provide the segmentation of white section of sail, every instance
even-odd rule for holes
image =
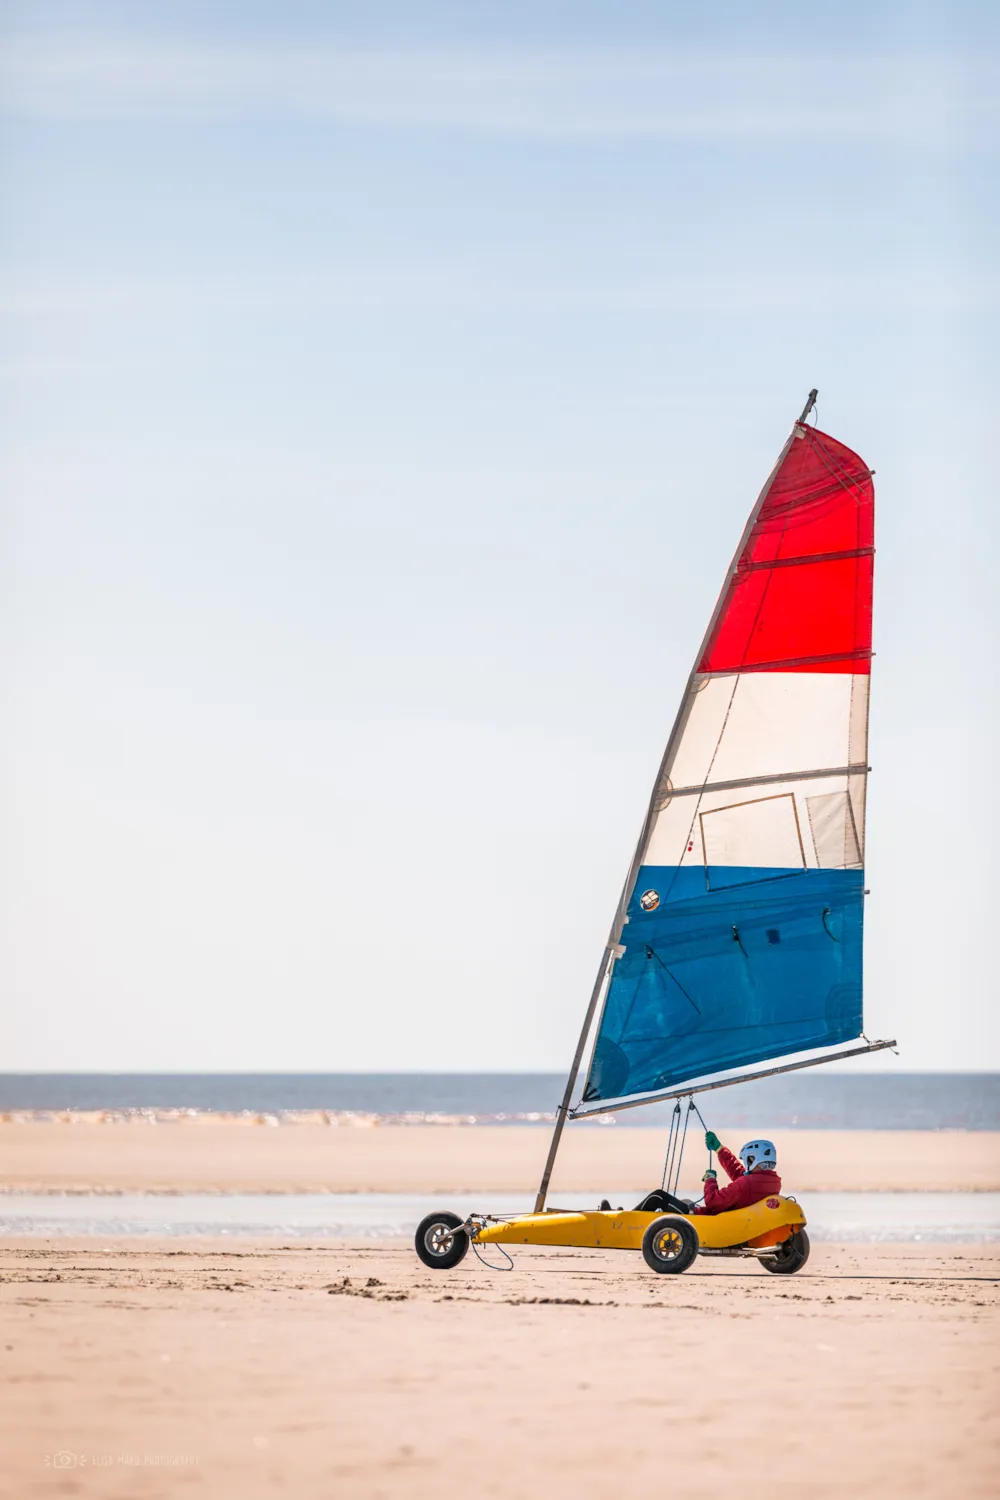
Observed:
[[[867,674],[768,672],[694,678],[682,732],[666,778],[658,787],[658,808],[642,861],[647,865],[751,866],[779,868],[858,868],[863,862],[869,678]]]
[[[867,699],[868,676],[834,673],[760,672],[695,677],[689,714],[669,773],[674,789],[706,783],[854,764],[865,755],[864,741],[852,729],[852,700]]]
[[[837,775],[761,784],[736,792],[726,788],[703,792],[700,798],[674,798],[661,810],[645,853],[644,864],[660,866],[741,866],[792,869],[823,868],[859,868],[863,863],[863,824],[855,810],[862,799],[863,776]]]

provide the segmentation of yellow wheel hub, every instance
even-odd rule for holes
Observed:
[[[657,1254],[663,1259],[670,1259],[676,1256],[682,1250],[682,1240],[677,1230],[667,1229],[656,1238],[655,1246]]]

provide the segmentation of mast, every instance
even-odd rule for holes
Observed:
[[[569,1073],[563,1097],[556,1114],[554,1130],[534,1206],[534,1213],[543,1213],[553,1169],[591,1027],[615,959],[621,952],[620,942],[631,892],[643,860],[657,813],[659,790],[669,770],[690,712],[693,699],[692,689],[698,666],[708,648],[739,562],[765,500],[794,440],[795,428],[805,421],[816,402],[819,390],[812,388],[802,412],[787,439],[756,501],[739,542],[687,681],[678,711],[654,782],[642,828],[615,913],[608,940],[603,952]]]
[[[609,975],[614,954],[614,946],[610,940],[604,950],[570,1069],[564,1094],[558,1109],[553,1133],[534,1207],[534,1213],[543,1213],[550,1180],[561,1138],[569,1113],[571,1101],[587,1040],[606,980]]]

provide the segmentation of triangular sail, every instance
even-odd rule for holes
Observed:
[[[862,954],[865,811],[874,539],[874,496],[870,470],[856,454],[818,429],[797,423],[753,512],[688,685],[655,789],[611,945],[612,969],[582,1102],[628,1099],[736,1068],[857,1038],[862,1034]]]

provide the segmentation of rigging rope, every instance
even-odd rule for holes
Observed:
[[[675,1198],[678,1194],[680,1174],[686,1142],[686,1138],[691,1112],[695,1114],[703,1130],[708,1133],[706,1124],[693,1096],[688,1096],[688,1107],[681,1126],[681,1100],[677,1100],[671,1118],[664,1169],[661,1181],[661,1189]],[[708,1165],[712,1169],[713,1152],[710,1147]]]
[[[694,1107],[693,1098],[689,1098],[688,1109],[684,1116],[683,1131],[681,1138],[677,1161],[673,1187],[668,1189],[673,1196],[677,1196],[681,1166],[683,1157],[689,1120],[691,1112]]]
[[[676,1143],[675,1137],[679,1127],[680,1103],[678,1099],[672,1114],[667,1146],[667,1151],[661,1183],[661,1191],[667,1191],[667,1181],[672,1168],[672,1158]]]

